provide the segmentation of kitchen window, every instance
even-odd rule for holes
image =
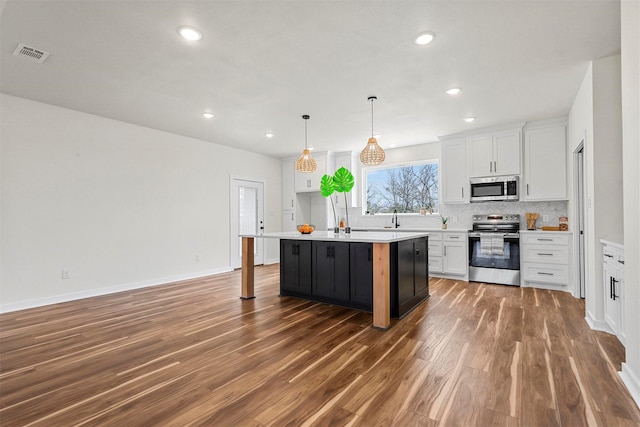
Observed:
[[[363,205],[365,213],[374,214],[392,213],[395,209],[398,213],[412,214],[427,213],[437,213],[439,209],[438,199],[439,179],[438,160],[430,160],[418,162],[363,168],[363,180],[364,184]]]

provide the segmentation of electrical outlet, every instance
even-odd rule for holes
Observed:
[[[200,256],[201,255],[197,254],[195,256],[195,262],[200,262]]]
[[[64,269],[63,269],[61,273],[61,278],[64,279],[70,279],[69,271]]]
[[[546,222],[550,221],[550,216],[548,215],[543,215],[543,221]]]

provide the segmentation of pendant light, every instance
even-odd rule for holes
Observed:
[[[385,158],[385,152],[378,144],[373,132],[373,103],[375,99],[376,101],[378,97],[372,96],[367,99],[371,102],[371,132],[372,136],[369,139],[367,144],[360,154],[360,159],[362,163],[366,165],[371,166],[377,165],[383,162]]]
[[[312,157],[308,148],[307,147],[307,122],[310,117],[309,115],[303,115],[302,117],[305,121],[305,148],[303,152],[296,162],[295,169],[300,172],[307,173],[311,173],[315,171],[317,167],[316,161]]]

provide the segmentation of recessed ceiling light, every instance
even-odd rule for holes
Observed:
[[[474,121],[475,121],[476,118],[474,117],[467,117],[463,119],[465,120],[464,121],[468,123],[470,123]]]
[[[430,43],[434,40],[435,36],[435,34],[431,32],[424,32],[417,35],[414,40],[414,43],[418,45],[425,45]]]
[[[213,113],[209,112],[205,112],[201,115],[204,115],[202,116],[208,119],[211,119],[215,117],[215,115]]]
[[[444,92],[450,95],[455,95],[459,93],[460,93],[461,89],[457,87],[455,87],[447,90]]]
[[[181,36],[186,39],[192,41],[196,41],[200,40],[204,37],[203,36],[202,32],[195,28],[186,26],[178,27],[178,31]]]
[[[266,132],[268,133],[265,133],[265,136],[268,138],[273,138],[274,136],[274,134],[270,132]]]

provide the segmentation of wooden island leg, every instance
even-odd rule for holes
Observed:
[[[385,330],[390,327],[390,243],[373,243],[373,328],[378,329]]]
[[[255,298],[254,291],[254,237],[242,237],[242,282],[241,299],[250,299]]]

